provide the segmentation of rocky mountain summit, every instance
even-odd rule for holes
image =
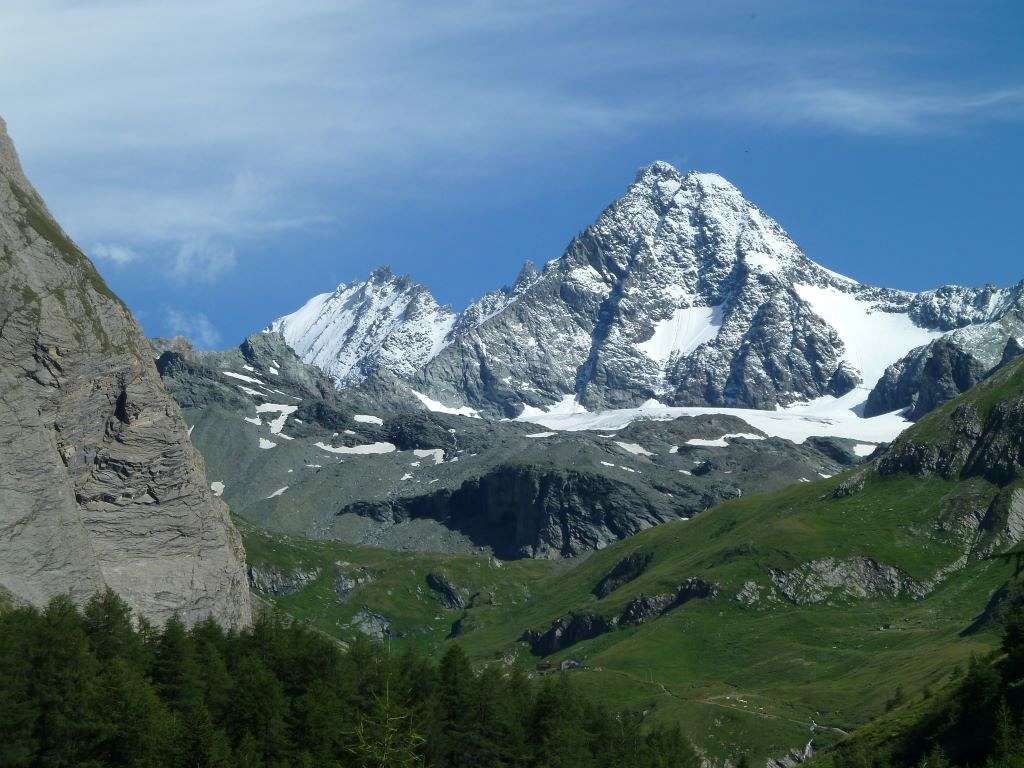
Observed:
[[[190,623],[211,615],[227,625],[245,625],[251,618],[244,552],[225,505],[210,492],[202,458],[189,441],[189,431],[175,402],[168,396],[154,367],[149,345],[127,308],[107,287],[87,258],[59,227],[24,174],[4,125],[0,120],[0,587],[21,600],[40,605],[61,592],[82,601],[106,586],[116,591],[142,616],[160,623],[176,613]]]
[[[681,172],[661,161],[640,170],[629,189],[568,245],[563,255],[538,270],[528,263],[513,285],[485,295],[458,315],[438,305],[425,287],[378,269],[366,282],[343,285],[272,324],[305,361],[319,364],[343,387],[377,376],[398,377],[423,399],[505,417],[572,404],[590,410],[633,407],[653,399],[670,406],[741,406],[768,409],[831,396],[873,415],[912,406],[917,414],[970,386],[998,363],[1007,343],[1024,335],[1024,283],[1009,289],[946,287],[918,294],[864,285],[812,262],[776,222],[718,174]],[[953,354],[950,377],[925,364],[925,358]],[[941,339],[944,347],[927,351]]]

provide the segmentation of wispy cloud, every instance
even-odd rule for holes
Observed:
[[[720,104],[715,108],[730,116],[746,116],[765,121],[787,124],[810,123],[845,132],[890,135],[960,131],[977,121],[1019,121],[1024,119],[1024,86],[977,92],[964,89],[938,88],[928,85],[911,88],[900,86],[877,87],[845,85],[838,83],[809,81],[791,83],[754,94],[737,94],[735,99]]]
[[[202,349],[209,349],[217,347],[221,341],[221,335],[214,326],[206,315],[200,312],[187,312],[174,308],[168,308],[166,312],[165,324],[170,334],[185,336],[196,346]]]
[[[139,253],[127,246],[108,243],[96,243],[89,251],[91,256],[99,261],[113,264],[117,266],[125,266],[139,260]]]
[[[237,259],[236,253],[231,247],[205,241],[190,241],[181,245],[170,264],[170,271],[173,277],[181,281],[190,282],[212,283],[235,266]]]

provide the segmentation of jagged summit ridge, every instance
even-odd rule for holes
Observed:
[[[728,181],[715,173],[682,172],[663,160],[641,168],[629,188],[542,270],[527,266],[513,285],[484,295],[459,315],[435,315],[418,332],[435,343],[410,346],[407,354],[383,358],[371,352],[360,376],[384,369],[409,381],[413,388],[441,402],[468,405],[493,415],[517,416],[527,408],[547,409],[569,401],[592,410],[635,406],[653,398],[669,405],[703,405],[769,408],[830,396],[859,409],[885,370],[913,350],[953,331],[999,322],[1020,303],[1020,289],[945,287],[919,294],[869,286],[828,269],[808,258],[783,228]],[[331,324],[326,316],[313,332],[291,343],[305,361],[325,365],[313,338],[331,326],[330,337],[349,337],[351,319]],[[356,381],[329,368],[342,386]],[[359,359],[360,349],[345,349]]]

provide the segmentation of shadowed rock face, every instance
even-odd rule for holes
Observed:
[[[60,229],[22,171],[4,124],[0,119],[0,586],[36,605],[64,592],[81,601],[106,585],[114,589],[141,615],[158,623],[177,613],[190,624],[210,615],[231,626],[250,623],[251,613],[243,549],[223,503],[211,495],[200,454],[194,449],[177,405],[167,394],[153,365],[150,348],[129,311],[103,282],[88,259]]]

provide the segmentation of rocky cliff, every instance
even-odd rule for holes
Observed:
[[[158,623],[177,613],[190,623],[210,615],[231,626],[249,623],[251,612],[242,545],[223,503],[210,493],[201,456],[193,447],[178,407],[165,391],[153,363],[150,347],[127,308],[108,288],[87,258],[59,227],[24,174],[4,124],[0,120],[0,587],[29,602],[38,603],[65,592],[80,600],[109,585],[141,615]]]

